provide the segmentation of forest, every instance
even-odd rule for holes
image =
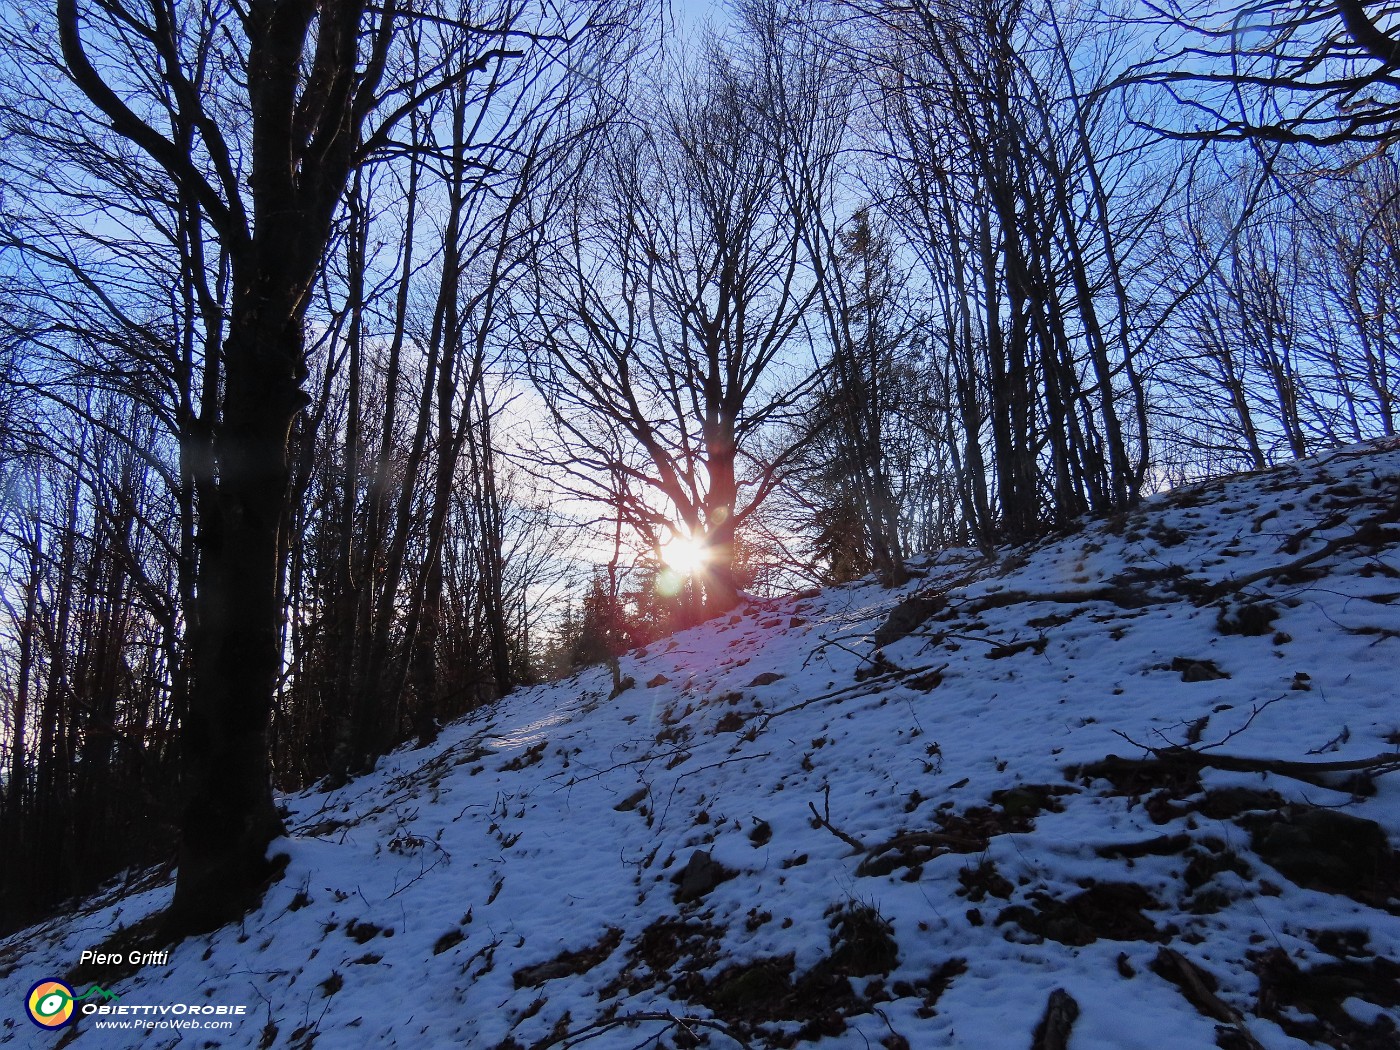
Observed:
[[[247,909],[271,875],[265,847],[282,832],[273,792],[348,781],[402,742],[432,743],[441,725],[525,685],[612,660],[623,651],[759,596],[871,575],[898,586],[912,556],[963,546],[989,551],[1133,508],[1144,495],[1395,433],[1400,397],[1399,5],[1358,0],[1089,0],[734,0],[709,14],[660,0],[60,0],[43,7],[7,0],[0,15],[0,843],[0,930],[17,929],[132,866],[179,865],[171,931],[211,929]]]

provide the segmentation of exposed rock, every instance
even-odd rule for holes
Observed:
[[[736,876],[738,872],[732,871],[713,859],[710,853],[697,850],[692,855],[684,868],[674,877],[677,887],[674,897],[677,904],[696,900],[706,895],[721,883]]]
[[[649,788],[645,785],[639,788],[625,799],[613,807],[617,812],[628,812],[634,810],[641,803],[645,800],[649,793]]]
[[[1190,683],[1229,679],[1230,675],[1215,665],[1213,661],[1179,657],[1172,660],[1171,670],[1181,673],[1181,681]]]
[[[916,594],[907,598],[891,610],[885,621],[877,630],[874,636],[875,649],[879,649],[911,634],[932,617],[946,608],[947,600],[943,594],[925,595]]]
[[[1079,1004],[1063,989],[1057,988],[1050,993],[1045,1011],[1033,1035],[1032,1050],[1067,1050],[1072,1027],[1080,1012]]]

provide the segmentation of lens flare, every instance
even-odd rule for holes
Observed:
[[[682,533],[676,533],[663,542],[661,549],[661,557],[667,569],[682,577],[691,576],[702,568],[708,560],[709,550],[702,538]]]

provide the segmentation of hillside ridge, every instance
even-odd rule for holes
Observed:
[[[634,686],[614,698],[604,668],[519,692],[446,728],[432,748],[398,750],[342,789],[286,797],[285,874],[241,925],[178,944],[160,964],[79,967],[83,951],[149,951],[146,920],[170,900],[171,883],[157,872],[0,943],[0,973],[11,992],[0,1041],[19,1045],[260,1047],[461,1046],[491,1050],[602,1047],[1046,1048],[1395,1047],[1400,1019],[1400,777],[1400,701],[1400,442],[1387,442],[1167,493],[1133,511],[1027,548],[997,552],[949,551],[915,564],[916,578],[895,592],[866,581],[760,602],[622,657]],[[110,1013],[82,1015],[65,1033],[42,1032],[26,1018],[22,990],[51,977],[116,993]],[[227,1030],[98,1028],[123,1018],[160,1025],[201,1016],[153,1009],[163,1004],[243,1005]]]

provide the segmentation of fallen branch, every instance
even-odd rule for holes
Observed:
[[[1038,603],[1053,604],[1080,604],[1099,601],[1110,603],[1126,609],[1138,609],[1148,605],[1161,603],[1166,600],[1139,588],[1110,584],[1102,586],[1062,591],[1001,591],[970,597],[957,607],[957,611],[977,614],[1014,605]]]
[[[867,678],[847,686],[816,696],[781,709],[752,716],[758,724],[753,731],[756,734],[764,730],[772,719],[823,701],[839,698],[852,693],[862,694],[872,691],[870,687],[897,681],[935,669],[935,665],[931,664],[909,669],[897,668],[884,674]],[[946,663],[942,667],[946,668]]]
[[[1205,1016],[1229,1026],[1237,1037],[1236,1044],[1251,1050],[1264,1050],[1248,1030],[1242,1015],[1219,998],[1215,993],[1218,983],[1214,976],[1203,970],[1172,949],[1163,947],[1150,965],[1153,972],[1176,986],[1185,998]]]
[[[1259,570],[1215,584],[1205,589],[1197,604],[1205,605],[1226,595],[1236,593],[1257,582],[1297,571],[1322,560],[1346,548],[1397,540],[1400,535],[1384,526],[1394,524],[1400,506],[1393,505],[1380,513],[1365,520],[1350,534],[1330,540],[1318,549],[1288,563]]]
[[[433,863],[423,868],[420,873],[402,886],[396,887],[385,900],[395,897],[423,879],[445,860],[450,861],[450,854],[438,843],[431,839],[420,839],[422,843],[436,847],[439,852]]]
[[[1259,715],[1270,706],[1283,700],[1287,694],[1283,694],[1260,704],[1254,704],[1250,714],[1243,724],[1228,732],[1221,738],[1209,744],[1201,744],[1190,739],[1195,726],[1202,725],[1201,733],[1204,728],[1201,722],[1208,721],[1209,715],[1188,727],[1187,738],[1187,745],[1196,745],[1189,749],[1199,753],[1219,747],[1245,732]],[[1118,730],[1114,730],[1115,735],[1136,747],[1151,751],[1156,751],[1151,746],[1139,742]],[[1166,750],[1187,750],[1186,746],[1169,744]]]
[[[843,644],[842,638],[862,639],[867,636],[863,634],[853,634],[836,638],[828,638],[824,636],[819,636],[822,643],[808,653],[801,666],[805,669],[813,657],[823,653],[826,648],[832,646],[858,658],[863,664],[872,662],[872,656],[858,651],[850,646]]]
[[[881,858],[894,851],[905,853],[923,847],[928,847],[930,852],[941,849],[951,853],[966,854],[984,852],[988,846],[987,838],[974,838],[933,831],[917,831],[902,833],[870,849],[856,871],[856,875],[886,874],[887,870],[881,870],[879,863]],[[889,867],[905,866],[896,861]],[[915,862],[923,862],[924,857]]]
[[[1081,767],[1080,772],[1093,776],[1121,773],[1150,773],[1165,767],[1194,772],[1206,767],[1230,772],[1271,774],[1334,790],[1339,786],[1332,777],[1337,774],[1353,774],[1374,778],[1400,769],[1400,752],[1390,752],[1361,759],[1318,762],[1310,762],[1208,753],[1186,747],[1172,746],[1162,748],[1144,747],[1153,757],[1140,759],[1125,758],[1110,754],[1102,760]]]
[[[555,791],[571,788],[577,784],[601,777],[616,770],[631,766],[649,764],[681,755],[691,753],[694,749],[682,747],[659,753],[646,752],[633,759],[625,760],[604,768],[597,769],[585,775],[574,777],[557,787]],[[561,774],[555,773],[545,779],[553,779]]]
[[[836,827],[830,822],[829,805],[830,788],[828,784],[824,788],[824,803],[825,815],[818,812],[814,804],[809,801],[808,805],[812,813],[816,826],[823,827],[858,852],[864,853],[869,850],[861,841]]]
[[[733,763],[759,760],[771,757],[771,752],[765,752],[754,755],[741,755],[724,759],[688,770],[678,775],[673,782],[664,807],[659,818],[659,827],[665,827],[667,817],[681,781],[687,777]]]

